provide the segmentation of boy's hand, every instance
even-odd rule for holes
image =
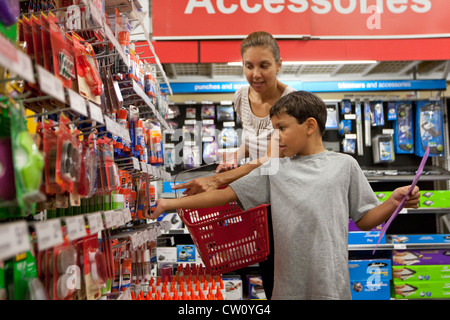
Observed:
[[[155,220],[157,218],[163,213],[166,211],[165,207],[165,203],[166,199],[160,199],[156,200],[156,206],[155,210],[148,215],[146,213],[146,218]]]
[[[418,206],[420,198],[420,191],[419,187],[415,186],[411,193],[408,197],[405,202],[405,208],[418,208]],[[394,190],[391,197],[394,202],[395,205],[398,206],[404,197],[408,192],[410,188],[410,186],[403,186],[405,187],[400,187]]]

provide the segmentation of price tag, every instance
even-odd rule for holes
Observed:
[[[14,73],[18,75],[28,81],[28,82],[35,83],[33,65],[30,57],[22,52],[11,43],[7,38],[0,34],[0,65],[10,70]]]
[[[397,250],[405,250],[407,249],[407,245],[405,243],[402,243],[398,244],[394,244],[394,249]]]
[[[145,173],[149,172],[147,170],[147,164],[143,162],[141,162],[141,170]]]
[[[43,92],[60,101],[61,102],[65,103],[65,94],[63,85],[60,79],[59,79],[50,72],[38,65],[36,65],[39,80],[39,84],[40,88]]]
[[[8,259],[12,257],[17,254],[25,252],[31,250],[31,247],[27,223],[24,221],[9,223],[0,226],[0,261]]]
[[[70,106],[71,109],[84,116],[88,117],[88,110],[87,112],[86,102],[85,98],[75,92],[75,91],[68,89],[69,98]]]
[[[85,236],[86,236],[86,232],[84,216],[72,216],[74,217],[69,217],[65,218],[65,220],[67,228],[67,234],[70,241],[76,240]]]
[[[104,121],[102,111],[100,107],[93,103],[94,102],[89,101],[89,105],[90,117],[91,119],[102,124],[104,124]]]
[[[137,158],[133,157],[132,156],[133,165],[133,169],[138,170],[140,170],[139,160]]]
[[[35,226],[36,234],[38,249],[40,251],[45,250],[63,243],[63,236],[61,228],[61,221],[58,219],[52,219],[50,220],[36,223]]]
[[[91,234],[97,233],[103,230],[104,228],[103,223],[102,216],[100,212],[96,212],[98,213],[89,214],[87,217],[90,231]]]
[[[123,219],[122,209],[117,209],[119,210],[114,210],[113,217],[115,225],[116,226],[120,226],[124,224]]]
[[[126,208],[122,210],[122,212],[124,224],[132,220],[131,213],[130,209],[128,208]]]
[[[115,122],[110,118],[108,116],[104,116],[105,123],[106,127],[106,130],[114,135],[119,136],[120,136],[117,131],[115,126],[116,122]]]
[[[114,216],[114,211],[112,210],[108,211],[106,211],[104,212],[105,222],[105,227],[107,228],[111,228],[117,226],[115,225]]]

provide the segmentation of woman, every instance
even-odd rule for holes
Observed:
[[[243,62],[244,74],[249,85],[242,87],[236,91],[234,98],[234,105],[236,112],[240,118],[243,127],[242,144],[235,153],[226,157],[232,159],[232,163],[223,163],[218,166],[216,172],[225,171],[209,177],[196,178],[188,182],[176,185],[172,189],[187,189],[182,193],[189,195],[215,189],[228,184],[247,174],[265,162],[269,156],[278,156],[278,150],[271,151],[270,140],[274,131],[269,115],[272,105],[283,96],[295,90],[279,81],[277,77],[282,65],[279,47],[272,35],[263,31],[259,31],[250,34],[241,44],[241,55]],[[270,299],[273,285],[273,248],[271,219],[269,205],[268,214],[270,245],[270,254],[267,260],[259,264],[267,299]],[[250,162],[237,168],[240,159],[250,158]]]
[[[259,31],[250,34],[241,44],[241,55],[243,62],[244,73],[249,86],[244,86],[237,90],[234,96],[234,107],[241,120],[243,130],[242,139],[243,143],[234,154],[225,156],[228,161],[217,166],[216,172],[227,171],[210,177],[197,178],[185,183],[179,184],[172,188],[177,189],[187,189],[182,193],[189,195],[214,189],[230,183],[248,173],[263,163],[271,153],[270,140],[274,130],[270,121],[269,112],[273,104],[281,97],[296,90],[276,79],[282,65],[278,44],[271,34],[263,31]],[[250,158],[251,162],[237,168],[237,163],[244,158]]]

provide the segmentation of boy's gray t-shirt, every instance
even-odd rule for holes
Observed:
[[[273,159],[256,169],[246,176],[230,184],[245,211],[261,204],[271,203],[275,255],[273,299],[351,299],[350,283],[348,267],[348,234],[349,218],[356,222],[368,211],[379,203],[360,167],[354,158],[346,154],[325,151],[318,154],[306,156],[296,156],[291,158]]]

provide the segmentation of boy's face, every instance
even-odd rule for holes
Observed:
[[[291,157],[297,155],[302,155],[302,152],[305,148],[306,143],[308,134],[308,127],[305,121],[302,125],[298,123],[297,119],[285,113],[279,113],[281,114],[274,115],[271,119],[273,126],[275,130],[275,139],[277,139],[279,144],[279,150],[281,154],[287,157]]]

